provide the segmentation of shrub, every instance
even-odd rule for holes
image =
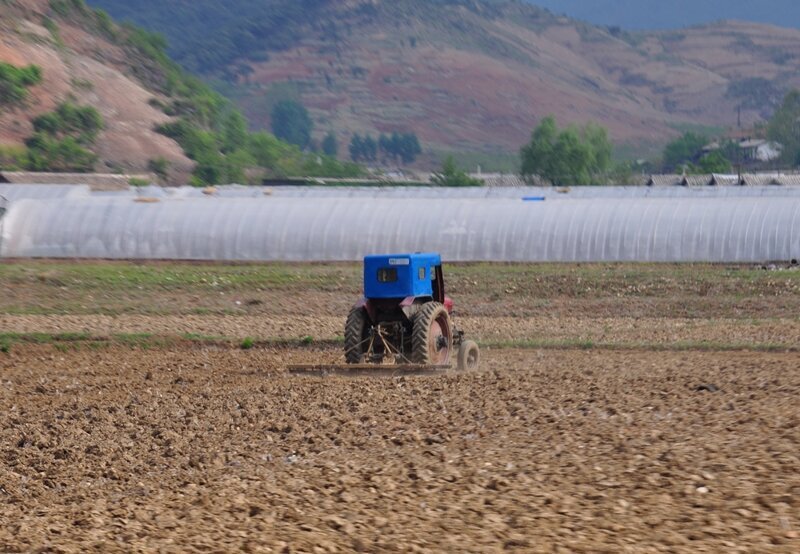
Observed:
[[[95,108],[88,106],[82,107],[66,102],[59,105],[55,111],[44,114],[33,120],[34,130],[39,133],[45,133],[58,138],[72,137],[78,142],[85,145],[94,143],[97,135],[103,127],[103,121],[101,116]]]
[[[40,83],[42,79],[42,73],[41,68],[35,65],[30,65],[23,67],[17,67],[8,63],[0,62],[0,106],[18,104],[22,102],[27,98],[28,88]]]
[[[148,163],[148,170],[154,173],[160,178],[164,179],[167,177],[169,166],[170,164],[168,160],[163,157],[158,158],[149,160]]]
[[[37,133],[25,141],[28,148],[28,154],[26,164],[27,169],[35,171],[78,172],[91,172],[97,160],[97,155],[85,148],[72,137],[66,137],[62,139],[55,138],[44,133]]]
[[[463,171],[458,169],[452,156],[448,156],[443,163],[442,171],[434,174],[431,178],[431,182],[435,185],[440,186],[458,187],[473,186],[481,186],[484,184],[481,180],[469,176]]]
[[[248,349],[252,349],[254,347],[255,343],[254,339],[250,337],[246,337],[241,343],[240,345],[241,349],[248,350]]]

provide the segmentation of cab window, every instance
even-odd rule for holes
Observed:
[[[425,267],[420,267],[418,271],[418,274],[419,280],[424,280],[426,275],[426,271]]]
[[[394,268],[379,268],[377,276],[378,282],[385,283],[389,283],[396,282],[398,278],[397,275],[397,270]]]

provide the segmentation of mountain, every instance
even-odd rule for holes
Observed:
[[[723,127],[735,124],[739,107],[743,124],[750,125],[768,117],[789,87],[800,86],[800,31],[752,23],[727,21],[670,32],[630,32],[617,28],[594,27],[516,0],[305,0],[157,1],[89,0],[117,16],[165,33],[179,62],[214,82],[244,110],[252,126],[268,127],[270,110],[276,101],[288,97],[302,101],[311,111],[319,136],[333,129],[345,145],[353,133],[417,132],[425,148],[455,151],[516,151],[542,117],[553,113],[560,123],[595,121],[607,127],[613,139],[641,151],[643,145],[663,144],[681,129],[700,126]]]
[[[73,106],[90,106],[96,109],[102,119],[102,128],[90,148],[99,158],[94,168],[100,171],[145,171],[151,160],[165,160],[171,168],[171,173],[177,178],[186,177],[193,165],[176,142],[154,131],[155,127],[173,119],[156,107],[158,102],[168,98],[155,89],[152,81],[157,80],[161,70],[155,62],[123,40],[110,22],[73,2],[38,0],[5,0],[0,9],[0,62],[9,67],[26,67],[32,63],[41,72],[41,82],[29,87],[24,100],[0,104],[0,146],[17,153],[22,147],[24,140],[34,134],[33,119],[53,111],[63,103]]]
[[[618,26],[627,29],[674,29],[732,19],[788,27],[800,28],[800,12],[797,8],[797,0],[762,0],[755,2],[748,0],[672,0],[668,2],[661,0],[527,0],[532,4],[550,9],[553,13],[562,14],[598,25]]]
[[[0,23],[0,167],[44,171],[151,171],[173,184],[191,183],[198,186],[236,182],[258,182],[265,177],[293,175],[343,177],[361,176],[363,169],[355,164],[342,163],[329,156],[304,152],[266,132],[250,133],[245,119],[232,103],[198,79],[189,75],[166,55],[164,38],[131,25],[116,25],[106,12],[91,9],[81,0],[1,0]]]

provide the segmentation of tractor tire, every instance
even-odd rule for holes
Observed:
[[[348,315],[345,326],[344,345],[346,362],[349,364],[356,364],[363,363],[365,354],[368,348],[368,316],[364,308],[358,307],[351,310]]]
[[[430,302],[425,304],[415,316],[413,322],[411,359],[413,363],[428,365],[447,365],[450,361],[453,339],[453,331],[450,317],[446,309],[440,302]]]
[[[474,341],[468,340],[461,343],[457,357],[457,367],[459,371],[470,371],[478,369],[480,354],[478,346]]]

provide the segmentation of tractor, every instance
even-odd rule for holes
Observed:
[[[475,342],[464,339],[464,333],[455,327],[453,315],[453,302],[445,293],[445,286],[440,255],[435,253],[412,253],[414,254],[372,255],[364,257],[364,297],[354,305],[347,316],[344,337],[346,363],[353,365],[378,364],[389,363],[435,369],[450,368],[455,357],[458,370],[477,369],[480,350]]]

